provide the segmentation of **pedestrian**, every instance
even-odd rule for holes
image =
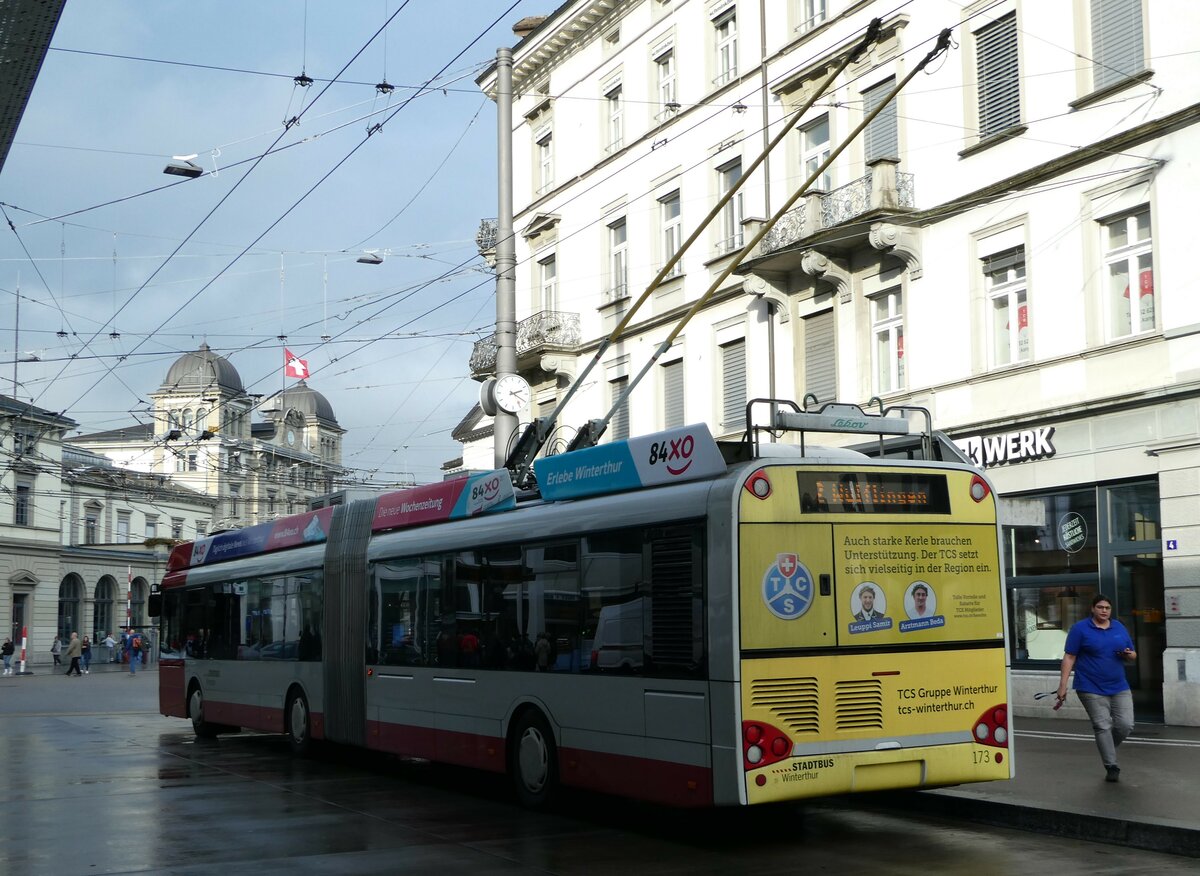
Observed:
[[[0,650],[3,660],[3,675],[7,676],[12,674],[12,668],[11,663],[14,652],[14,645],[10,638],[6,638]]]
[[[111,633],[107,633],[102,643],[108,652],[108,662],[112,663],[117,661],[114,655],[116,645],[116,641],[112,637]]]
[[[90,674],[91,648],[89,637],[84,635],[81,646],[81,654],[83,670],[84,674]]]
[[[1120,769],[1117,760],[1116,750],[1132,731],[1134,724],[1132,693],[1125,673],[1125,664],[1137,658],[1130,635],[1120,621],[1112,618],[1112,601],[1101,593],[1093,598],[1090,616],[1072,625],[1065,642],[1057,698],[1060,705],[1067,697],[1068,682],[1073,669],[1075,674],[1074,689],[1090,719],[1108,782],[1119,782]]]
[[[65,674],[69,676],[73,673],[79,676],[83,675],[80,669],[80,659],[82,651],[82,645],[77,632],[73,632],[65,655],[70,659],[70,664],[68,669]]]
[[[550,666],[551,644],[547,633],[543,632],[538,635],[537,641],[534,646],[534,650],[536,662],[536,670],[540,672],[548,671]]]
[[[56,635],[52,644],[51,651],[53,658],[53,665],[57,667],[62,665],[60,655],[61,655],[62,647],[61,638]]]
[[[130,627],[125,638],[125,651],[126,653],[131,675],[136,674],[142,644],[141,638],[137,633],[135,629]]]

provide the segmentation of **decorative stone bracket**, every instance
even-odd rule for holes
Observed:
[[[757,298],[769,301],[776,305],[779,313],[786,317],[788,310],[788,296],[767,278],[758,274],[750,274],[743,280],[743,292]]]
[[[815,250],[807,250],[801,258],[801,269],[809,275],[835,286],[837,290],[840,303],[845,304],[852,301],[851,276],[848,270],[829,257]]]
[[[922,275],[919,233],[917,229],[890,223],[876,223],[871,226],[869,237],[870,244],[878,250],[891,254],[904,261],[909,272],[910,279],[919,279]]]
[[[568,385],[574,381],[576,370],[575,358],[559,354],[545,355],[540,358],[539,366],[543,372],[556,374],[556,380],[565,380]]]

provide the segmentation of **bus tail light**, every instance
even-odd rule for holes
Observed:
[[[744,767],[747,771],[777,762],[791,755],[793,747],[792,741],[783,732],[768,724],[757,721],[743,721],[743,745]]]
[[[752,495],[759,499],[765,499],[769,497],[772,491],[770,482],[765,472],[760,469],[752,474],[747,480],[744,486]]]
[[[1008,707],[1004,703],[987,708],[976,721],[973,730],[973,736],[976,743],[993,747],[1007,749],[1009,745],[1009,729],[1007,721]],[[996,762],[1002,762],[1002,755],[996,754]]]
[[[971,498],[977,503],[981,502],[988,497],[991,491],[986,481],[980,475],[973,475],[969,489]]]

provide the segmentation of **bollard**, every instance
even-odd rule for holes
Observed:
[[[23,626],[22,630],[20,654],[19,669],[16,675],[27,675],[34,674],[26,669],[27,639],[27,626]]]

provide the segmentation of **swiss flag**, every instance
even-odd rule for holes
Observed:
[[[307,361],[297,357],[289,350],[285,347],[285,376],[295,378],[303,379],[309,377],[309,370]]]

